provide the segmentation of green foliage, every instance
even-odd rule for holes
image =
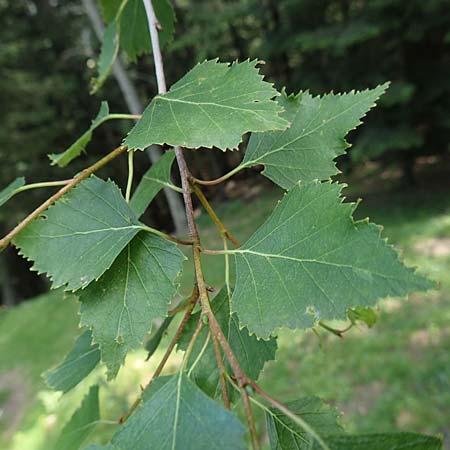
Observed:
[[[277,346],[275,338],[268,341],[259,340],[254,336],[250,336],[246,328],[240,328],[236,314],[230,314],[229,298],[225,287],[216,296],[212,302],[212,309],[230,345],[238,359],[244,371],[253,379],[257,379],[266,362],[274,359]],[[209,330],[203,328],[199,335],[193,348],[188,367],[191,378],[202,390],[212,397],[217,397],[221,395],[221,389],[219,381],[219,374],[212,340],[209,336]],[[180,340],[179,347],[185,351],[200,318],[201,312],[192,315],[192,316],[183,336]],[[224,365],[230,370],[228,363],[225,358]],[[189,369],[195,364],[193,371]],[[202,359],[196,361],[200,355]],[[203,348],[205,344],[207,346],[205,350]]]
[[[102,101],[100,109],[95,119],[92,122],[90,128],[66,150],[59,154],[50,154],[49,157],[52,162],[52,165],[56,165],[63,167],[70,163],[74,159],[80,155],[86,148],[92,138],[93,131],[104,122],[108,120],[109,112],[108,102]]]
[[[283,117],[291,123],[290,127],[283,131],[252,134],[244,159],[240,166],[243,168],[263,164],[266,169],[262,173],[284,189],[291,189],[299,180],[307,182],[317,179],[324,180],[339,173],[333,161],[338,156],[343,154],[349,145],[344,139],[347,133],[361,124],[360,119],[375,105],[375,101],[387,90],[388,83],[371,90],[336,95],[330,94],[320,97],[314,97],[307,93],[287,96],[284,92],[278,101],[285,110]]]
[[[41,273],[47,273],[51,280],[53,288],[64,286],[65,290],[75,290],[85,287],[92,281],[99,278],[111,265],[114,260],[127,244],[143,227],[138,221],[134,213],[125,202],[117,186],[111,181],[104,181],[93,177],[86,180],[65,195],[42,215],[36,219],[15,238],[14,243],[25,257],[35,262],[33,269]]]
[[[376,324],[377,320],[377,315],[373,308],[357,306],[357,307],[349,309],[347,314],[350,321],[354,324],[359,321],[363,322],[370,328]]]
[[[121,428],[114,436],[112,440],[112,450],[120,449],[147,450],[150,441],[153,448],[161,450],[210,450],[212,446],[218,450],[244,450],[246,447],[244,443],[244,429],[233,413],[224,410],[214,401],[209,398],[191,381],[180,371],[178,375],[174,376],[161,387]]]
[[[88,393],[83,400],[81,405],[75,412],[69,421],[64,427],[55,445],[58,450],[78,450],[91,432],[96,423],[100,419],[99,406],[99,387],[95,385],[90,388]]]
[[[18,177],[4,188],[0,192],[0,206],[1,206],[7,202],[10,198],[14,196],[18,189],[19,189],[25,185],[25,178],[23,177]]]
[[[347,309],[358,305],[371,307],[378,299],[390,296],[403,296],[413,291],[429,289],[434,285],[401,264],[395,251],[380,238],[380,229],[367,221],[354,222],[352,216],[355,206],[350,203],[342,203],[340,196],[341,185],[334,183],[296,184],[285,196],[268,219],[240,249],[232,251],[236,257],[236,288],[232,298],[232,308],[238,315],[241,323],[258,336],[266,338],[279,327],[302,328],[311,327],[317,319],[345,319]]]
[[[223,150],[237,148],[245,132],[252,131],[284,130],[289,123],[277,115],[283,110],[279,105],[270,99],[278,94],[271,84],[263,81],[256,68],[256,61],[228,64],[212,60],[197,65],[173,86],[167,94],[156,96],[146,109],[141,119],[130,132],[124,142],[130,149],[144,149],[153,144],[163,144],[193,148],[214,146]]]
[[[100,360],[100,352],[97,345],[92,345],[92,332],[87,330],[78,337],[72,350],[68,353],[63,362],[55,368],[44,373],[43,376],[47,385],[53,389],[59,391],[66,393],[80,383],[96,366]]]
[[[129,243],[106,273],[96,282],[87,287],[81,294],[81,325],[91,327],[93,331],[93,339],[100,347],[102,360],[108,368],[108,378],[115,377],[128,351],[142,345],[144,335],[149,332],[154,318],[167,315],[168,305],[176,293],[177,287],[174,281],[181,271],[184,256],[174,244],[158,236],[139,234]]]
[[[172,187],[174,186],[171,180],[171,169],[175,156],[174,151],[167,151],[159,159],[156,163],[152,165],[148,171],[143,176],[139,184],[134,192],[130,202],[130,206],[139,217],[143,214],[160,190],[164,187]]]
[[[314,444],[315,439],[291,419],[275,409],[270,409],[266,414],[266,421],[270,442],[270,446],[271,450],[310,450]],[[337,411],[325,404],[322,400],[317,397],[306,397],[290,402],[286,405],[295,415],[301,419],[319,435],[336,434],[344,432],[339,422],[339,415]]]

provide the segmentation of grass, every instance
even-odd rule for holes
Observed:
[[[349,430],[365,432],[397,430],[412,430],[449,436],[450,406],[450,197],[448,188],[382,192],[368,188],[361,182],[356,187],[346,193],[351,199],[362,190],[368,191],[356,214],[359,219],[368,216],[385,227],[384,233],[401,251],[408,264],[415,265],[440,284],[440,289],[426,294],[414,295],[409,299],[388,299],[380,303],[378,324],[372,329],[354,329],[340,339],[321,330],[321,343],[313,333],[285,331],[280,332],[277,361],[268,363],[262,376],[262,386],[285,402],[307,394],[319,395],[338,407],[344,414],[343,421]],[[27,395],[20,409],[26,413],[20,418],[14,442],[3,434],[0,448],[43,450],[76,407],[92,381],[103,382],[101,370],[93,373],[88,381],[60,400],[59,395],[47,391],[40,378],[41,372],[58,361],[69,348],[78,333],[75,302],[67,302],[55,293],[24,304],[0,315],[0,383],[5,374],[14,373]],[[102,389],[102,416],[115,420],[126,408],[126,403],[134,400],[138,386],[148,378],[161,353],[156,354],[150,367],[143,361],[143,352],[137,352],[128,358],[126,367],[111,387]],[[248,201],[234,201],[217,207],[217,211],[239,240],[244,241],[270,212],[280,195],[279,191],[265,191],[259,198]],[[221,285],[224,265],[223,257],[205,257],[206,281],[213,286]],[[221,244],[209,218],[203,214],[198,218],[205,248],[220,248]],[[193,278],[192,267],[186,263],[181,290],[187,294]],[[100,437],[106,440],[114,428],[110,424],[100,428]],[[0,385],[0,404],[7,402],[11,394]],[[177,355],[169,368],[173,370],[180,359]],[[263,419],[259,413],[259,427]]]

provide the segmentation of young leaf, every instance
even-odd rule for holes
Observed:
[[[49,275],[53,289],[64,285],[66,290],[75,290],[85,287],[92,281],[99,278],[110,266],[118,255],[127,244],[143,227],[138,221],[134,213],[125,201],[116,185],[111,181],[104,181],[94,176],[81,183],[65,195],[17,235],[13,242],[23,256],[35,262],[33,269]]]
[[[354,325],[358,321],[364,322],[370,329],[377,321],[377,315],[373,308],[367,307],[363,307],[357,306],[357,307],[349,309],[347,313],[349,319]]]
[[[48,386],[57,391],[67,392],[78,384],[93,370],[100,360],[100,352],[97,345],[92,345],[92,331],[86,330],[77,340],[73,348],[65,358],[63,362],[55,368],[44,373],[43,378]]]
[[[7,202],[10,198],[14,196],[17,190],[25,185],[25,178],[23,177],[19,177],[9,184],[2,190],[0,192],[0,206],[1,206]]]
[[[174,376],[149,399],[119,430],[113,437],[112,444],[114,449],[148,450],[151,442],[151,448],[161,450],[245,450],[244,431],[242,426],[234,414],[221,408],[217,403],[209,398],[200,390],[180,371],[178,375]]]
[[[443,450],[443,445],[441,439],[435,437],[404,432],[402,433],[385,433],[381,434],[351,435],[325,436],[324,440],[331,450],[422,450]],[[316,442],[313,447],[313,450],[321,450],[321,448]],[[288,448],[283,447],[283,450],[288,450]]]
[[[229,299],[226,288],[223,288],[212,301],[212,309],[224,333],[244,372],[253,379],[257,379],[266,362],[274,359],[277,347],[276,339],[272,338],[268,341],[260,340],[254,336],[250,336],[246,328],[240,329],[236,314],[230,314]],[[200,388],[211,397],[219,396],[221,392],[218,369],[212,340],[210,339],[203,355],[194,368],[191,377]],[[198,322],[201,311],[192,316],[179,342],[179,347],[185,351]],[[204,327],[200,333],[193,348],[189,362],[188,369],[190,368],[201,351],[208,335],[208,327]],[[225,366],[229,366],[225,358],[224,358]]]
[[[97,65],[98,75],[97,77],[91,79],[91,89],[90,93],[93,94],[97,92],[103,85],[110,73],[118,54],[119,48],[119,38],[117,30],[117,23],[114,19],[106,28],[104,32],[100,54]]]
[[[74,159],[80,155],[85,149],[87,145],[91,140],[93,131],[104,122],[108,119],[109,111],[108,102],[103,101],[99,111],[88,130],[69,147],[68,149],[61,153],[48,155],[52,162],[52,165],[56,165],[63,167],[70,163]]]
[[[141,216],[150,204],[154,198],[164,186],[174,186],[171,182],[171,169],[175,156],[174,151],[167,151],[160,157],[156,163],[152,165],[148,171],[144,174],[131,199],[130,204],[131,208],[135,211],[138,216]]]
[[[54,448],[60,450],[78,450],[82,444],[91,432],[96,423],[99,419],[99,395],[98,397],[99,388],[96,384],[90,388],[88,393],[84,398],[80,407],[75,412],[69,421],[64,427],[58,439]]]
[[[317,319],[345,319],[349,307],[374,305],[377,300],[389,296],[403,296],[413,291],[430,289],[434,284],[401,264],[395,251],[380,238],[380,228],[366,221],[353,222],[352,215],[356,205],[349,203],[343,203],[340,197],[341,185],[329,183],[296,184],[285,196],[268,219],[242,247],[232,251],[236,256],[236,285],[232,300],[232,310],[237,313],[241,324],[260,337],[267,338],[277,327],[302,328],[311,327]]]
[[[146,333],[150,331],[153,319],[167,315],[168,306],[177,291],[175,279],[181,271],[184,257],[175,244],[155,235],[147,234],[138,234],[122,252],[110,268],[97,282],[93,283],[81,293],[81,325],[91,327],[93,331],[94,342],[99,343],[102,360],[108,368],[108,379],[115,377],[128,351],[141,346]]]
[[[315,439],[291,419],[275,409],[270,408],[270,413],[266,412],[266,423],[270,441],[270,446],[271,450],[308,450],[312,448]],[[321,437],[326,434],[342,433],[343,429],[339,423],[339,413],[334,409],[330,407],[317,397],[312,396],[303,398],[286,404],[287,408],[305,422],[313,429],[315,433]]]
[[[345,140],[347,133],[361,124],[361,118],[374,106],[376,101],[387,89],[388,83],[374,89],[338,95],[332,93],[321,97],[312,97],[308,92],[288,96],[284,93],[279,97],[278,102],[286,111],[281,115],[292,124],[287,130],[252,134],[244,159],[240,166],[241,168],[250,167],[261,164],[265,167],[263,174],[277,184],[284,188],[289,189],[300,180],[308,182],[316,179],[323,180],[327,179],[338,172],[334,162],[335,158],[345,152],[349,145]]]
[[[130,149],[143,149],[152,144],[167,144],[173,146],[179,145],[190,148],[207,147],[215,146],[223,150],[237,148],[244,133],[251,131],[281,130],[287,128],[288,122],[279,116],[282,109],[280,105],[270,99],[279,95],[270,83],[264,82],[256,67],[256,61],[228,64],[211,60],[197,65],[171,88],[167,94],[156,96],[144,112],[143,116],[130,132],[124,142]]]

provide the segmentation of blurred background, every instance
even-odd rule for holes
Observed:
[[[368,217],[385,226],[384,236],[397,246],[407,262],[440,283],[438,291],[412,296],[409,300],[389,299],[380,303],[378,324],[372,329],[354,329],[343,339],[322,333],[321,341],[312,333],[281,332],[278,362],[266,365],[263,386],[286,401],[307,394],[318,394],[342,410],[347,428],[364,432],[399,430],[421,431],[450,437],[450,4],[449,0],[175,0],[174,5],[177,18],[175,39],[165,47],[164,58],[169,85],[177,80],[198,61],[218,57],[223,61],[258,59],[266,78],[289,93],[308,89],[314,94],[370,88],[390,79],[391,87],[360,128],[348,136],[353,148],[337,162],[342,173],[336,178],[350,185],[344,192],[349,199],[363,198],[356,217]],[[120,64],[97,95],[89,96],[89,79],[95,76],[101,30],[100,12],[93,0],[0,0],[0,190],[19,175],[31,182],[68,178],[118,145],[131,126],[130,122],[110,121],[97,130],[86,154],[64,169],[50,167],[47,154],[63,151],[86,130],[103,100],[108,100],[112,112],[135,112],[142,109],[157,92],[151,57],[129,62],[122,54]],[[79,334],[76,304],[57,291],[48,294],[49,284],[46,278],[29,271],[30,265],[10,247],[0,255],[0,448],[27,450],[47,449],[86,391],[88,380],[63,398],[47,389],[39,375],[56,363],[66,354]],[[281,193],[255,170],[244,171],[221,187],[207,189],[207,194],[233,232],[243,241],[269,214]],[[135,352],[116,382],[102,391],[102,413],[113,422],[135,397],[140,383],[149,378],[156,362],[144,363],[145,352]],[[195,176],[206,179],[216,178],[239,164],[244,152],[189,151],[188,159]],[[33,190],[14,198],[0,210],[0,232],[4,234],[50,194],[45,190]],[[144,221],[165,231],[183,234],[183,220],[176,202],[160,193]],[[121,158],[98,174],[125,186],[127,174],[126,163]],[[218,247],[220,241],[207,217],[198,210],[199,222],[208,246]],[[222,260],[207,265],[207,283],[219,287],[223,271]],[[136,157],[136,181],[149,167],[148,154],[142,153]],[[181,282],[181,292],[188,291],[192,270],[188,263]],[[107,439],[116,425],[100,424],[99,439]],[[103,380],[101,369],[90,378]]]

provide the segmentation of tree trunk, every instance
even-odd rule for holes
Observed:
[[[131,114],[142,114],[144,108],[139,98],[135,87],[125,70],[118,56],[112,70],[117,82],[124,97],[124,99]],[[164,192],[175,229],[175,235],[185,234],[187,227],[183,206],[179,194],[169,188],[164,188]],[[102,20],[93,0],[82,0],[87,14],[93,29],[100,42],[103,38],[104,28]],[[156,162],[162,154],[162,149],[158,146],[154,145],[146,152],[152,164]]]

